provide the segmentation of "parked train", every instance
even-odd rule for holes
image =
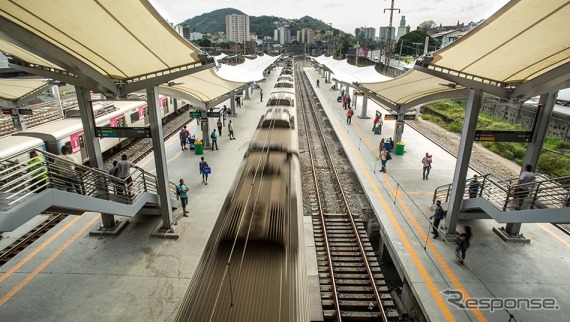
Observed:
[[[309,317],[303,225],[298,137],[294,87],[276,86],[269,96],[264,113],[260,120],[229,193],[226,198],[210,239],[177,316],[176,321],[308,321]],[[292,68],[284,67],[281,72],[292,76]]]
[[[60,154],[61,146],[68,146],[74,154],[78,155],[77,159],[86,162],[88,158],[83,127],[78,111],[75,113],[68,113],[76,116],[71,116],[35,127],[29,129],[25,131],[15,133],[10,137],[5,138],[6,142],[11,142],[21,137],[28,137],[40,139],[43,143],[43,149],[54,154]],[[106,112],[95,118],[96,127],[141,127],[149,125],[149,120],[146,101],[136,100],[128,100],[124,101],[112,101],[113,109],[106,108]],[[100,138],[99,140],[103,154],[117,150],[122,148],[130,142],[128,138]],[[160,103],[161,115],[164,118],[170,115],[174,112],[174,100],[165,96],[160,96]],[[14,155],[24,154],[31,149],[23,145],[17,148],[19,152],[13,151]],[[0,151],[0,156],[7,145],[2,144]],[[93,110],[96,114],[97,109]]]

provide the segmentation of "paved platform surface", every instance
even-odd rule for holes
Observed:
[[[161,222],[159,217],[141,216],[133,219],[118,237],[89,237],[88,232],[100,223],[100,215],[93,213],[70,217],[0,269],[0,321],[172,321],[188,285],[259,118],[265,106],[259,100],[259,90],[255,90],[242,108],[237,108],[238,116],[229,118],[234,124],[236,140],[229,140],[225,128],[219,141],[219,151],[205,150],[204,156],[213,170],[207,185],[203,185],[198,169],[199,156],[190,151],[181,151],[176,136],[166,142],[169,180],[174,182],[183,177],[190,189],[190,218],[182,217],[181,208],[174,212],[180,239],[176,240],[150,237],[151,232]],[[564,321],[570,304],[568,279],[570,239],[549,224],[524,224],[521,232],[533,241],[528,245],[506,244],[490,230],[501,225],[489,220],[461,222],[473,226],[474,237],[464,267],[458,264],[450,244],[427,237],[432,195],[435,187],[452,182],[455,159],[410,128],[404,131],[405,153],[388,162],[386,174],[379,172],[380,164],[375,160],[379,138],[392,136],[394,121],[384,121],[383,135],[373,135],[372,120],[354,117],[350,126],[345,123],[344,111],[336,99],[338,93],[330,90],[321,77],[321,86],[317,92],[382,224],[382,234],[389,239],[388,246],[401,274],[421,301],[422,309],[432,321],[508,321],[508,314],[503,310],[461,310],[446,301],[448,297],[440,292],[448,289],[464,291],[464,297],[484,298],[554,298],[560,310],[511,310],[517,321]],[[434,161],[429,181],[422,180],[420,161],[425,152],[433,153]],[[270,93],[279,72],[272,72],[267,81],[259,84],[265,93]],[[23,229],[5,234],[0,246],[11,243]],[[151,171],[155,165],[151,155],[138,164]],[[368,108],[370,117],[379,107],[369,100]],[[314,82],[318,76],[315,70],[307,69],[308,77]],[[191,133],[197,133],[196,121],[188,124]],[[356,115],[359,115],[362,98],[358,99]],[[318,285],[318,279],[310,279],[311,283]],[[314,275],[317,270],[309,268],[309,272]]]
[[[455,158],[409,127],[404,128],[403,139],[406,151],[402,156],[392,153],[393,159],[387,162],[387,173],[380,172],[380,163],[376,160],[380,139],[393,136],[395,121],[384,121],[382,135],[375,135],[372,131],[373,117],[376,110],[386,113],[379,105],[369,100],[367,109],[368,119],[356,117],[361,115],[362,97],[358,97],[356,109],[350,126],[346,124],[346,112],[336,100],[340,90],[330,91],[331,84],[324,84],[324,79],[315,69],[307,68],[307,73],[314,87],[318,77],[322,82],[316,92],[373,206],[382,226],[381,235],[388,238],[387,246],[400,274],[420,301],[422,309],[431,321],[509,321],[509,313],[503,309],[485,309],[491,299],[509,299],[504,303],[508,308],[513,306],[513,299],[534,299],[538,303],[545,299],[553,299],[557,304],[548,305],[553,301],[546,300],[547,306],[559,309],[509,309],[517,321],[566,321],[570,308],[569,281],[566,275],[570,268],[570,238],[550,224],[523,224],[521,233],[532,240],[528,245],[505,243],[493,232],[491,228],[505,226],[491,220],[466,220],[458,222],[460,231],[465,224],[473,228],[473,239],[466,255],[465,265],[460,265],[454,251],[453,240],[449,243],[441,239],[432,239],[429,230],[433,193],[436,187],[451,183],[456,162]],[[459,293],[442,294],[447,290],[462,292],[463,299],[472,298],[480,302],[479,309],[463,310],[452,304],[450,298],[459,298]],[[422,180],[422,159],[426,152],[433,155],[432,170],[428,180]],[[494,300],[494,306],[500,306],[499,300]],[[468,177],[475,173],[470,170]]]

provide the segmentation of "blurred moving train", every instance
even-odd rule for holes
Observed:
[[[0,161],[5,162],[15,162],[27,160],[28,152],[34,148],[41,149],[54,154],[60,154],[61,146],[68,146],[74,154],[78,155],[77,159],[86,162],[88,158],[83,128],[78,109],[68,110],[66,114],[71,116],[31,128],[25,131],[15,133],[11,136],[0,138]],[[96,126],[103,127],[141,127],[149,125],[149,120],[146,101],[140,100],[127,100],[123,101],[112,101],[110,105],[104,108],[94,108]],[[102,154],[115,152],[130,143],[129,138],[99,138]],[[160,104],[161,114],[163,119],[175,113],[174,104],[174,99],[164,96],[160,96]],[[184,102],[176,102],[177,106],[182,106]]]
[[[176,321],[309,321],[309,311],[303,226],[298,137],[294,85],[292,76],[280,79],[269,96],[264,113],[259,122],[217,221],[177,315]],[[281,71],[281,75],[293,75],[292,63],[288,63]]]

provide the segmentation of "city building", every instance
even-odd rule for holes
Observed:
[[[397,30],[397,36],[396,40],[398,41],[402,36],[410,32],[410,26],[406,26],[406,21],[405,16],[402,16],[400,22],[399,26]]]
[[[250,31],[250,27],[249,16],[243,15],[231,14],[233,15],[226,15],[226,37],[228,42],[244,43],[249,40]]]
[[[315,31],[311,29],[307,28],[304,28],[304,29],[297,31],[297,41],[298,41],[303,44],[308,43],[306,44],[311,44],[315,43]]]
[[[287,28],[289,27],[281,26],[274,30],[274,40],[278,41],[281,45],[285,44],[290,42],[291,35],[290,34],[290,29]]]
[[[395,28],[393,27],[380,27],[379,40],[382,43],[386,43],[389,37],[391,40],[391,42],[395,43]],[[387,36],[391,35],[390,36],[390,37]]]
[[[355,34],[358,39],[362,39],[375,40],[376,34],[376,29],[374,28],[367,27],[363,27],[361,28],[356,28],[355,30]]]
[[[192,30],[190,26],[185,24],[176,24],[178,25],[174,26],[175,31],[188,41],[192,40],[191,38],[191,34]]]

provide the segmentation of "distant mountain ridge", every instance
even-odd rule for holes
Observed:
[[[317,30],[327,30],[331,27],[320,20],[307,16],[297,19],[288,19],[272,16],[250,16],[250,32],[260,35],[267,36],[273,36],[273,30],[279,28],[274,22],[285,21],[289,21],[289,27],[292,36],[295,36],[297,31],[306,28]],[[233,8],[224,8],[200,15],[184,21],[184,23],[190,25],[193,31],[203,33],[208,33],[225,32],[225,16],[233,14],[247,15],[241,11]],[[345,32],[340,31],[340,35]],[[337,33],[339,31],[333,28]]]

